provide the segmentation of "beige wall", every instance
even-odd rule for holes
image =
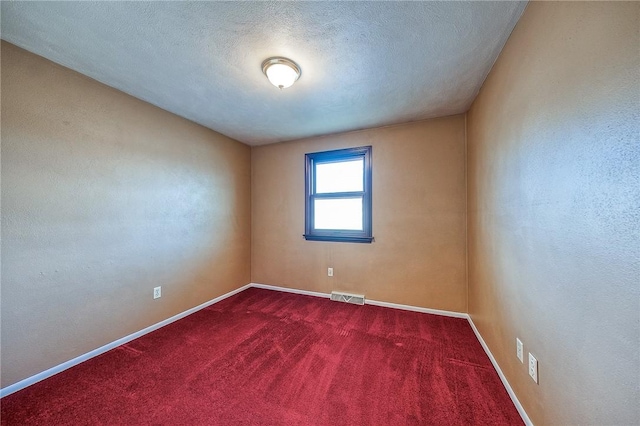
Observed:
[[[2,319],[2,388],[239,287],[250,282],[250,148],[4,42],[2,46],[2,130]],[[152,287],[162,285],[162,299],[152,300]]]
[[[402,125],[257,147],[252,149],[252,282],[323,292],[335,290],[362,293],[370,299],[455,311],[466,312],[467,304],[466,281],[465,146],[465,128],[464,115]],[[305,241],[302,236],[304,232],[304,153],[367,145],[373,145],[373,233],[376,241],[371,244]],[[334,277],[327,277],[327,267],[334,267]]]
[[[639,134],[640,94],[639,12],[640,3],[530,2],[468,114],[468,184],[469,312],[534,424],[626,425],[640,424],[640,272],[639,268],[640,150]],[[531,352],[539,359],[539,386],[529,379],[526,368],[515,356],[515,336],[522,338],[526,352]]]

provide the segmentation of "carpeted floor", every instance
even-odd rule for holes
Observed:
[[[275,425],[515,425],[523,422],[466,320],[371,306],[355,306],[319,298],[252,288],[0,400],[2,425],[61,425],[65,424],[142,425],[215,425],[246,424]]]

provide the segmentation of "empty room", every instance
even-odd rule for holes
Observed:
[[[469,1],[363,2],[1,2],[1,127],[0,424],[9,425],[640,425],[640,2]]]

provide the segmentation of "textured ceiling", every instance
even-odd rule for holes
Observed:
[[[469,107],[527,2],[143,2],[2,2],[1,6],[1,34],[3,39],[125,92],[243,142],[254,145],[405,122],[465,112]],[[269,56],[286,56],[298,62],[303,74],[295,86],[281,91],[271,85],[261,72],[261,62]]]

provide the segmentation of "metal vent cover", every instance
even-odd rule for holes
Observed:
[[[365,296],[363,295],[353,294],[349,293],[332,291],[330,297],[331,301],[337,301],[341,302],[354,304],[359,305],[365,305]]]

